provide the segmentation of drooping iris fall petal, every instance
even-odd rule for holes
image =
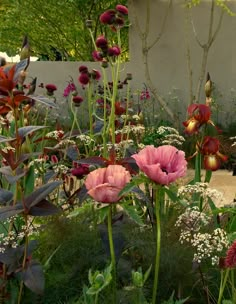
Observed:
[[[186,174],[187,166],[187,162],[185,159],[185,153],[172,146],[168,145],[161,146],[157,148],[151,145],[152,146],[147,146],[138,153],[131,156],[136,160],[136,162],[141,171],[143,171],[150,179],[159,184],[163,185],[167,185],[173,182],[177,179],[184,176]]]
[[[131,176],[129,172],[121,165],[110,165],[105,168],[100,168],[93,171],[89,173],[85,181],[85,185],[88,191],[88,194],[95,200],[99,202],[106,203],[115,203],[119,201],[121,197],[119,197],[119,193],[130,180]]]
[[[185,133],[189,135],[191,135],[195,133],[198,133],[200,127],[204,124],[210,123],[210,124],[214,125],[212,121],[210,120],[211,112],[210,107],[204,104],[191,104],[188,108],[188,114],[190,117],[187,121],[183,122],[183,124],[185,127]]]
[[[219,152],[220,144],[219,140],[216,138],[208,136],[207,135],[204,139],[202,144],[200,148],[200,152],[204,155],[204,168],[208,170],[215,171],[219,169],[222,161],[224,162],[228,160],[227,156],[224,155]]]

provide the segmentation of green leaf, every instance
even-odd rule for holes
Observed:
[[[26,170],[19,168],[16,170],[16,174],[13,173],[13,171],[10,166],[5,166],[1,168],[0,169],[0,173],[2,173],[8,182],[8,183],[13,184],[17,182],[20,178],[26,175]]]
[[[37,204],[47,197],[47,195],[48,195],[60,185],[61,185],[61,182],[59,181],[55,181],[44,185],[36,190],[28,196],[25,199],[25,204],[28,209],[29,209]]]
[[[144,225],[144,223],[142,219],[142,216],[140,216],[139,211],[138,211],[136,206],[135,205],[131,205],[128,203],[123,203],[122,206],[123,209],[126,214],[135,222],[139,225]]]
[[[171,201],[176,202],[180,201],[179,200],[179,199],[176,193],[170,190],[169,188],[163,187],[164,192],[167,194]]]
[[[145,273],[144,276],[143,281],[143,285],[145,283],[149,276],[151,272],[152,266],[151,264],[150,266]]]
[[[26,196],[31,193],[32,193],[35,187],[35,178],[34,169],[34,165],[31,165],[29,169],[26,176],[25,177],[25,196]]]
[[[204,183],[205,181],[205,183],[209,183],[211,179],[212,175],[212,171],[210,170],[206,170],[205,177]]]
[[[36,261],[32,261],[26,266],[28,266],[21,274],[22,279],[26,287],[27,287],[32,291],[37,294],[42,295],[44,291],[44,287],[45,283],[43,269],[41,265]]]

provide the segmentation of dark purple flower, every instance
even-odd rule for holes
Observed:
[[[108,43],[106,38],[103,36],[99,36],[96,40],[96,41],[95,43],[98,48],[105,49],[108,47]]]
[[[126,6],[118,4],[116,7],[116,10],[123,15],[128,15],[128,8]]]
[[[117,17],[115,20],[115,25],[118,27],[123,27],[124,25],[124,19],[120,17]]]
[[[83,98],[80,96],[73,96],[72,100],[74,104],[74,106],[79,107],[82,102],[83,102]]]
[[[88,84],[90,79],[88,74],[84,73],[81,73],[78,79],[79,82],[83,85],[87,85]]]
[[[109,24],[109,25],[113,24],[113,23],[115,19],[116,11],[112,9],[111,9],[109,10],[108,10],[101,14],[99,19],[101,23],[105,24]]]
[[[84,176],[88,175],[90,171],[89,170],[89,165],[87,164],[79,164],[79,166],[71,170],[71,174],[75,176],[80,179],[82,179]]]
[[[47,91],[47,95],[52,96],[57,89],[57,87],[53,84],[47,84],[45,87]]]
[[[114,47],[110,47],[108,50],[108,55],[111,56],[119,56],[121,53],[121,49],[117,46],[113,46]]]
[[[94,50],[96,51],[93,51],[92,55],[94,60],[97,61],[102,61],[103,59],[102,53],[101,52]]]
[[[87,66],[82,65],[82,66],[79,67],[79,72],[82,73],[87,73],[88,71],[88,70]]]
[[[95,69],[93,69],[91,74],[92,78],[98,81],[101,77],[101,75],[99,71]]]

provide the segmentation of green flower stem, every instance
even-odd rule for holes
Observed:
[[[154,280],[153,289],[152,300],[152,304],[155,304],[157,295],[158,283],[159,272],[160,260],[161,240],[161,223],[160,210],[159,191],[158,186],[155,190],[155,204],[156,224],[156,250],[155,269]]]
[[[116,261],[114,248],[112,232],[112,205],[109,206],[108,217],[108,234],[109,242],[110,252],[112,267],[112,276],[113,292],[112,290],[113,298],[113,303],[115,304],[116,302]]]
[[[221,304],[222,299],[224,291],[228,277],[230,269],[228,268],[224,274],[224,270],[221,270],[221,279],[220,288],[219,295],[218,299],[217,304]]]
[[[112,71],[113,89],[111,101],[111,113],[107,129],[108,134],[110,133],[110,129],[111,127],[111,132],[112,144],[115,144],[115,104],[117,96],[118,88],[117,89],[118,84],[120,67],[120,56],[118,56],[117,59],[115,66],[115,70],[113,65],[112,67]],[[120,36],[120,32],[119,29],[117,29],[118,44],[119,48],[121,44]]]

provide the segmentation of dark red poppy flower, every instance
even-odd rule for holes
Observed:
[[[204,139],[202,144],[200,148],[199,147],[200,152],[204,155],[204,165],[205,169],[213,171],[215,171],[219,169],[222,161],[224,162],[228,160],[227,156],[224,155],[219,152],[220,144],[219,140],[216,138],[208,136],[207,135]]]
[[[118,4],[117,6],[116,4],[116,10],[123,15],[128,15],[128,8],[126,6]]]
[[[210,123],[211,124],[214,126],[213,122],[210,119],[211,113],[210,109],[207,105],[203,104],[191,104],[188,108],[188,113],[190,117],[187,121],[183,122],[183,124],[185,127],[185,133],[189,135],[191,135],[199,132],[199,128],[204,124]]]

